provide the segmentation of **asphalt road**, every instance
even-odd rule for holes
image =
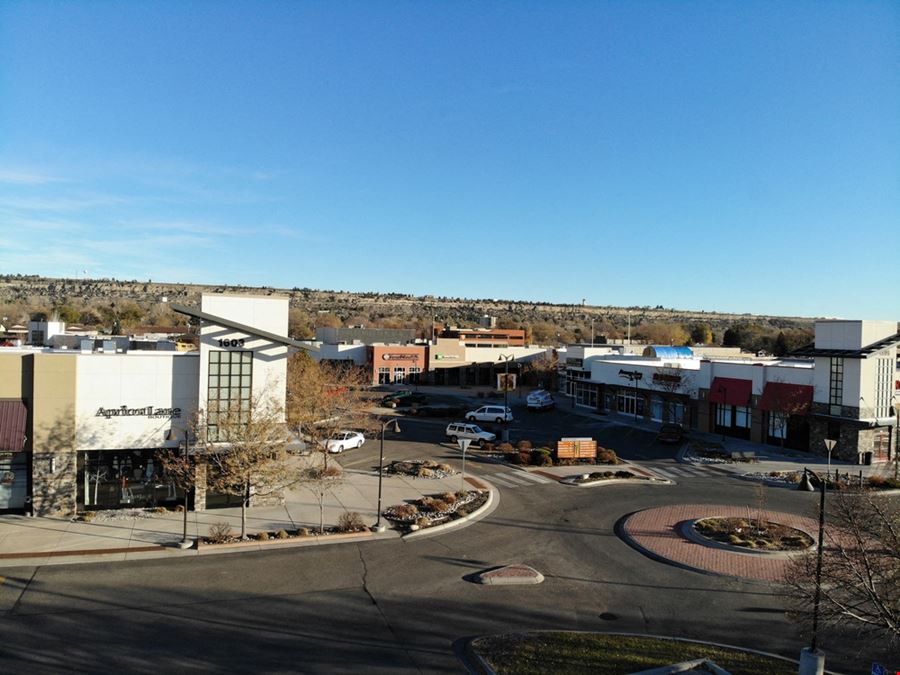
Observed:
[[[805,641],[786,617],[780,588],[697,573],[654,561],[631,548],[616,535],[615,524],[625,515],[644,508],[679,502],[755,504],[754,485],[709,472],[683,476],[675,486],[628,485],[585,489],[510,479],[515,469],[473,460],[468,469],[494,481],[500,490],[499,506],[489,517],[469,527],[439,536],[407,541],[384,541],[157,561],[7,569],[0,590],[0,672],[170,672],[174,671],[355,672],[463,672],[454,650],[462,639],[483,634],[531,629],[607,630],[687,637],[756,648],[796,658]],[[412,419],[401,421],[401,435],[388,437],[385,445],[387,458],[439,457],[458,464],[459,452],[443,441],[443,425]],[[609,428],[597,431],[602,444],[615,448],[622,456],[643,457],[657,467],[676,467],[672,450],[635,431]],[[467,574],[514,561],[534,566],[547,577],[542,585],[483,587],[466,581]],[[832,669],[866,673],[876,650],[856,656],[853,646],[820,640]],[[561,411],[515,422],[528,433],[587,432]],[[771,488],[767,494],[767,507],[807,513],[815,507],[815,495]],[[342,463],[353,468],[378,465],[378,442],[342,455]]]

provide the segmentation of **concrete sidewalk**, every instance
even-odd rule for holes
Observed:
[[[0,567],[23,565],[138,559],[198,555],[198,548],[182,550],[177,547],[183,532],[183,512],[156,513],[142,508],[100,512],[92,523],[74,519],[9,515],[0,516]],[[295,530],[304,527],[314,530],[320,525],[320,510],[316,496],[301,485],[287,491],[284,506],[251,506],[247,511],[247,534],[255,534],[262,531]],[[344,482],[325,499],[324,520],[325,528],[336,525],[341,514],[347,511],[357,511],[368,525],[374,524],[377,517],[378,476],[376,472],[346,470]],[[461,490],[459,474],[445,478],[432,479],[385,475],[382,482],[382,508],[433,494]],[[236,507],[188,513],[188,538],[194,540],[206,536],[211,525],[224,522],[231,525],[233,534],[240,534],[241,509]],[[400,537],[399,533],[390,529],[374,536],[381,538]],[[325,537],[308,543],[328,543]]]

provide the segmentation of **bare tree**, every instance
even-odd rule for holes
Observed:
[[[897,502],[888,497],[838,491],[829,493],[825,542],[822,555],[821,590],[818,619],[821,626],[871,639],[886,638],[891,645],[900,644],[900,512]],[[793,615],[803,625],[812,625],[815,606],[817,552],[813,551],[792,560],[785,579],[789,597],[794,599]]]
[[[694,372],[673,366],[664,366],[656,370],[653,375],[652,382],[653,388],[661,393],[665,405],[668,410],[663,416],[667,421],[675,422],[674,415],[675,405],[680,402],[680,396],[688,393],[693,382]]]
[[[301,472],[302,485],[316,496],[318,502],[320,515],[319,534],[324,533],[324,514],[325,502],[327,495],[335,490],[342,484],[344,477],[342,470],[336,465],[324,466],[309,467]]]
[[[188,539],[188,506],[189,494],[195,487],[197,483],[197,471],[195,459],[189,453],[189,445],[186,440],[180,450],[164,449],[157,453],[157,457],[164,475],[176,488],[181,490],[183,494],[183,536],[182,543],[186,543]]]
[[[246,538],[246,510],[253,495],[269,495],[282,490],[289,480],[289,472],[286,462],[286,447],[290,439],[282,414],[274,404],[267,400],[235,401],[223,409],[206,411],[198,439],[208,466],[207,485],[214,490],[241,498],[241,539]]]
[[[336,364],[325,362],[316,362],[305,353],[301,352],[292,356],[288,365],[287,388],[287,420],[291,428],[301,435],[314,450],[322,453],[322,467],[327,468],[329,454],[326,447],[328,439],[335,437],[341,430],[350,429],[373,433],[377,425],[370,414],[371,402],[367,395],[368,380],[365,371],[350,364]]]

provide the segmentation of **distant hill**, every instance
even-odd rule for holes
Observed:
[[[583,335],[593,319],[599,334],[624,330],[630,318],[632,331],[645,324],[674,323],[685,325],[704,322],[718,335],[736,324],[749,323],[774,331],[795,329],[811,330],[812,318],[727,313],[657,307],[624,307],[585,305],[571,305],[533,301],[455,298],[428,295],[416,296],[396,293],[366,292],[358,293],[300,288],[251,287],[239,285],[210,285],[130,281],[111,279],[51,278],[18,275],[0,275],[0,306],[30,311],[47,311],[64,304],[85,307],[102,307],[117,302],[130,301],[147,310],[168,300],[198,306],[202,293],[230,293],[254,295],[284,295],[290,297],[290,307],[314,315],[329,313],[344,321],[366,316],[373,326],[388,316],[394,321],[430,320],[433,315],[440,321],[472,326],[484,314],[498,317],[502,323],[530,326],[544,322]]]

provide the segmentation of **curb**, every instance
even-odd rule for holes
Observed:
[[[589,482],[581,483],[576,483],[571,480],[563,479],[557,481],[564,485],[580,488],[585,488],[602,487],[614,485],[628,484],[641,485],[675,485],[676,483],[669,479],[653,477],[642,479],[633,478],[617,479],[601,479]]]
[[[738,652],[753,654],[785,662],[797,666],[799,661],[776,654],[760,650],[721,643],[685,638],[681,638],[669,636],[622,632],[560,630],[553,630],[547,629],[505,633],[478,636],[468,639],[463,648],[463,653],[474,662],[464,664],[472,673],[471,665],[481,669],[473,671],[485,675],[495,675],[495,672],[477,652],[472,644],[477,640],[498,635],[526,635],[546,633],[560,633],[590,635],[604,635],[664,640],[709,646],[732,650]],[[826,671],[830,675],[835,675],[834,671]]]
[[[202,543],[198,540],[197,555],[203,555],[231,552],[237,550],[248,550],[263,551],[273,548],[288,548],[321,545],[351,541],[360,541],[373,538],[374,532],[361,532],[321,535],[322,534],[312,534],[306,537],[295,537],[284,539],[272,539],[264,541],[254,540],[218,544]]]
[[[401,539],[405,540],[424,537],[430,535],[436,535],[444,532],[467,524],[471,524],[484,517],[496,508],[499,502],[499,497],[496,489],[491,485],[479,477],[479,480],[487,484],[489,493],[486,503],[481,507],[472,513],[444,524],[435,526],[401,535]]]

